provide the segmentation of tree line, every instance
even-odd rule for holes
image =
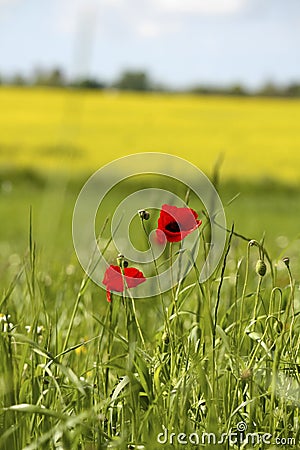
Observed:
[[[67,78],[63,71],[59,68],[55,68],[48,70],[37,69],[29,78],[21,74],[16,74],[8,78],[0,78],[0,84],[4,85],[21,86],[67,87],[77,89],[92,89],[97,90],[112,89],[128,91],[153,92],[168,92],[191,93],[201,95],[249,96],[282,97],[300,97],[300,81],[281,86],[271,81],[267,82],[257,89],[250,89],[238,83],[222,87],[218,86],[201,84],[190,86],[185,89],[175,89],[163,84],[154,82],[146,71],[132,70],[124,70],[114,82],[106,82],[95,77],[83,77],[71,80]]]

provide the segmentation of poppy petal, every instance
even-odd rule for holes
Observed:
[[[104,276],[102,283],[106,286],[108,290],[113,290],[118,292],[122,292],[123,290],[123,280],[120,267],[114,265],[110,265],[107,269]]]
[[[120,292],[124,291],[124,284],[123,275],[119,266],[110,265],[106,270],[103,279],[102,283],[106,286],[106,291],[107,301],[111,303],[111,291]],[[138,285],[142,283],[146,280],[142,272],[137,269],[132,267],[133,268],[124,268],[124,273],[126,284],[128,288],[136,287]]]
[[[125,268],[124,271],[125,278],[128,288],[136,287],[138,285],[146,281],[146,279],[143,274],[142,272],[135,268]]]
[[[193,209],[185,207],[181,208],[172,205],[164,204],[162,207],[158,221],[158,225],[157,230],[163,231],[166,237],[169,242],[176,242],[180,241],[202,224],[201,220],[198,220],[198,214]]]

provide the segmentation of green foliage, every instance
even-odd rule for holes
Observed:
[[[78,80],[71,83],[71,86],[80,89],[103,89],[106,87],[105,83],[102,82],[94,78],[85,78]]]
[[[120,77],[116,84],[116,87],[122,90],[139,91],[146,91],[151,90],[151,83],[146,73],[142,71],[125,71]]]
[[[66,79],[64,72],[60,67],[56,67],[47,70],[38,68],[34,72],[32,77],[26,77],[21,73],[17,73],[7,79],[5,84],[16,86],[31,85],[57,87],[74,87],[84,89],[93,89],[116,88],[121,90],[138,91],[171,92],[190,92],[195,94],[206,95],[239,96],[285,97],[300,98],[300,86],[299,82],[290,83],[284,86],[279,85],[272,81],[268,82],[256,89],[250,89],[239,83],[230,84],[225,86],[200,83],[196,85],[187,87],[186,89],[176,89],[165,84],[152,82],[149,75],[146,71],[129,69],[121,73],[117,81],[104,83],[98,77],[78,79]]]
[[[49,264],[46,253],[41,252],[34,239],[34,221],[30,220],[29,250],[10,273],[12,281],[6,287],[1,299],[0,334],[1,361],[0,366],[0,449],[72,449],[137,448],[162,448],[156,437],[166,429],[175,435],[173,443],[163,448],[182,448],[177,439],[179,433],[192,434],[214,433],[218,436],[236,427],[241,421],[247,424],[249,432],[269,433],[282,439],[298,439],[299,431],[299,283],[295,281],[293,263],[271,261],[264,245],[236,235],[234,229],[229,233],[226,251],[215,274],[201,286],[197,281],[198,267],[173,290],[159,297],[136,300],[127,291],[123,298],[114,295],[111,304],[107,303],[104,291],[90,282],[77,265]],[[264,259],[268,270],[263,278],[257,274],[255,268],[258,259]],[[144,233],[140,227],[135,234]]]
[[[35,73],[34,78],[33,84],[41,86],[49,86],[54,87],[63,86],[65,83],[65,77],[63,71],[58,67],[49,70],[37,69]]]

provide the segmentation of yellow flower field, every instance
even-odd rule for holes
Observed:
[[[1,87],[0,92],[0,121],[1,125],[0,148],[0,167],[28,167],[66,171],[70,174],[83,170],[89,172],[116,158],[132,153],[150,151],[171,153],[188,159],[210,174],[214,163],[223,153],[222,177],[244,178],[278,178],[284,181],[295,182],[300,180],[300,101],[283,99],[233,98],[206,97],[169,94],[122,94],[115,92],[103,92],[24,88]]]
[[[299,448],[300,399],[299,378],[300,357],[299,220],[300,214],[299,187],[300,101],[245,98],[223,98],[62,90],[1,88],[0,181],[0,305],[0,446],[2,450],[79,449],[149,449],[206,447],[229,448],[255,448]],[[218,188],[227,222],[226,245],[211,276],[203,282],[199,278],[205,260],[211,270],[208,249],[218,246],[218,239],[210,231],[202,200],[192,192],[187,197],[187,185],[144,177],[113,185],[101,203],[101,183],[92,185],[92,196],[80,197],[81,219],[73,214],[80,190],[91,172],[117,157],[144,151],[168,152],[185,157],[210,174],[220,154],[225,154]],[[145,190],[154,181],[166,191],[188,201],[190,210],[163,203],[159,193],[157,204],[153,206],[151,193]],[[149,250],[152,234],[158,227],[167,238],[166,248],[149,259],[138,259],[143,250]],[[184,244],[179,221],[184,233],[196,236],[191,248]],[[126,215],[123,200],[131,198],[132,215]],[[144,191],[143,204],[134,203],[137,191]],[[138,253],[128,256],[128,238]],[[116,229],[112,227],[117,208],[121,213]],[[216,223],[220,225],[220,208],[214,204]],[[84,252],[88,266],[76,257]],[[118,237],[115,230],[128,219]],[[155,291],[146,286],[154,278]],[[197,219],[196,224],[186,219],[190,214]],[[99,264],[105,257],[107,269]],[[184,165],[178,171],[178,179],[184,171]],[[138,284],[145,290],[137,294]]]

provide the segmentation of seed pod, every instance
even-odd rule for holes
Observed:
[[[257,262],[256,267],[256,273],[262,277],[266,274],[267,267],[266,266],[265,262],[261,259],[260,258]]]
[[[139,210],[138,212],[141,219],[144,220],[148,220],[150,217],[150,213],[148,211],[144,210]]]
[[[289,257],[284,257],[282,260],[287,267],[289,267],[290,260]]]
[[[124,255],[120,254],[119,254],[117,258],[117,263],[120,268],[127,268],[128,266],[128,262],[129,261],[125,260]]]

